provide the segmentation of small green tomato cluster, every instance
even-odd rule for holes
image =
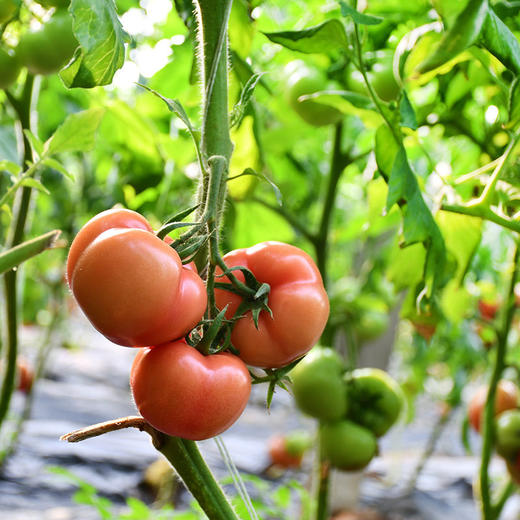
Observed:
[[[364,368],[346,372],[342,359],[335,351],[329,348],[315,347],[291,372],[292,386],[296,404],[301,411],[319,420],[320,424],[320,446],[322,459],[327,461],[334,467],[348,471],[359,470],[367,466],[377,452],[377,438],[382,437],[398,421],[403,405],[403,400],[400,388],[396,381],[384,371],[373,368]]]
[[[0,89],[7,89],[15,82],[24,66],[30,73],[37,75],[48,75],[56,73],[69,62],[78,46],[72,27],[72,16],[66,11],[71,0],[37,0],[45,9],[56,9],[51,17],[37,29],[23,32],[15,48],[13,49],[0,44]],[[0,25],[6,24],[17,18],[20,8],[20,0],[0,0]]]

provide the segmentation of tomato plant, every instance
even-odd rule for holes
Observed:
[[[216,436],[231,426],[242,413],[248,401],[251,388],[250,376],[246,366],[239,358],[229,353],[216,354],[205,356],[182,341],[178,341],[140,350],[137,354],[131,369],[130,384],[136,405],[143,417],[157,429],[169,435],[194,440],[200,440]]]
[[[72,30],[72,17],[66,12],[59,11],[47,22],[38,30],[27,32],[21,36],[20,40],[16,49],[16,53],[21,63],[33,74],[49,75],[58,71],[69,61],[78,45],[77,41]]]
[[[79,305],[96,329],[112,341],[125,346],[154,345],[182,337],[196,325],[203,315],[207,300],[204,284],[196,272],[183,266],[176,251],[150,232],[145,221],[131,212],[116,210],[96,217],[81,230],[72,244],[67,267],[69,285]],[[135,225],[140,227],[126,227]]]
[[[520,452],[520,410],[515,409],[505,411],[498,416],[495,422],[496,432],[496,449],[499,455],[507,459],[516,459]]]
[[[294,246],[277,242],[264,242],[247,249],[233,250],[222,258],[228,267],[242,266],[248,268],[260,283],[267,283],[270,287],[268,305],[272,313],[272,317],[265,311],[260,312],[256,328],[251,311],[236,322],[231,335],[232,344],[238,349],[240,357],[249,365],[266,368],[282,367],[304,355],[318,340],[325,326],[329,313],[329,303],[320,274],[313,261],[307,253]],[[243,300],[241,296],[220,288],[215,290],[216,304],[220,310],[229,305],[225,316],[229,319],[233,317]],[[237,278],[244,280],[243,274],[235,270]]]
[[[347,394],[350,405],[347,417],[351,420],[363,426],[371,431],[378,437],[384,435],[396,422],[403,408],[403,399],[401,389],[393,378],[384,371],[374,368],[363,368],[354,370],[351,374],[346,375]]]
[[[511,381],[507,380],[501,380],[498,385],[496,391],[494,410],[495,417],[507,410],[517,408],[519,395],[517,386]],[[468,405],[468,417],[471,425],[475,431],[480,433],[484,406],[486,401],[488,390],[488,386],[482,386],[474,393]]]
[[[323,458],[328,461],[333,466],[340,469],[350,471],[359,470],[367,466],[375,455],[377,450],[377,444],[376,439],[371,431],[359,425],[347,420],[330,423],[323,423],[320,427],[320,438],[321,442],[320,449]]]
[[[70,0],[35,0],[45,8],[63,8],[67,7],[70,3]]]
[[[11,84],[15,82],[20,72],[21,68],[19,63],[15,55],[9,52],[5,48],[0,47],[0,89],[4,89],[8,88]]]
[[[291,63],[287,66],[289,77],[287,84],[286,97],[288,103],[304,121],[314,126],[322,126],[337,123],[342,117],[341,112],[334,108],[310,99],[300,100],[300,96],[310,95],[320,91],[326,90],[327,86],[326,78],[320,72],[305,65],[304,63],[296,61]]]
[[[344,367],[340,356],[333,350],[329,348],[315,347],[297,365],[290,373],[292,381],[292,389],[297,406],[300,410],[309,415],[324,421],[332,421],[342,419],[347,412],[348,404],[343,377]]]

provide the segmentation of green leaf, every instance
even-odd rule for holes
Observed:
[[[163,96],[158,92],[142,84],[138,85],[147,90],[156,96],[160,99],[165,102],[169,110],[177,115],[186,126],[195,144],[198,152],[199,150],[199,139],[198,132],[194,129],[188,116],[182,105],[178,100],[172,99],[167,98]]]
[[[391,208],[396,202],[400,204],[403,214],[403,228],[404,246],[422,242],[427,250],[424,274],[425,288],[425,293],[429,298],[442,283],[446,259],[446,249],[442,235],[428,207],[425,203],[414,174],[409,166],[405,148],[401,145],[398,150],[391,172],[389,180],[389,188],[387,200],[387,209]]]
[[[418,67],[418,73],[424,73],[430,71],[448,62],[476,42],[480,34],[489,11],[487,0],[470,0],[464,10],[459,13],[453,25],[444,35],[435,51],[424,61]]]
[[[285,31],[268,33],[264,33],[271,41],[292,50],[304,53],[328,53],[333,49],[346,49],[348,46],[348,41],[343,23],[336,19],[331,19],[320,24],[309,28],[298,31]]]
[[[45,250],[52,247],[59,236],[61,232],[58,230],[54,230],[33,239],[25,242],[0,254],[0,275],[11,269],[19,265],[23,262],[39,254]]]
[[[251,168],[246,168],[241,175],[250,175],[255,176],[263,180],[268,183],[271,187],[274,193],[278,203],[281,206],[283,202],[283,197],[281,192],[277,185],[271,180],[268,176],[261,172],[257,172]],[[231,180],[233,179],[228,179]]]
[[[417,130],[418,126],[416,115],[406,92],[403,89],[403,94],[401,98],[400,105],[401,126],[409,128],[413,130]]]
[[[0,160],[0,171],[6,171],[16,176],[20,173],[22,169],[21,166],[13,162],[6,160]]]
[[[60,72],[60,76],[67,87],[71,88],[75,87],[90,88],[97,86],[111,84],[115,72],[124,64],[125,50],[124,43],[127,36],[123,30],[118,18],[113,1],[99,0],[72,0],[69,10],[73,18],[73,32],[80,45],[70,63]]]
[[[341,8],[341,12],[342,16],[347,17],[351,17],[355,23],[363,25],[377,25],[383,22],[383,18],[377,16],[369,15],[362,13],[351,7],[344,1],[340,0],[339,3]]]
[[[58,153],[78,151],[87,151],[94,148],[96,133],[105,112],[104,108],[93,108],[84,111],[69,115],[65,120],[63,124],[59,126],[55,133],[49,138],[45,144],[45,155],[53,155]]]
[[[44,145],[42,141],[28,129],[24,129],[24,133],[30,144],[32,149],[37,156],[41,156],[43,152],[44,148]]]
[[[42,160],[42,163],[51,168],[57,171],[58,171],[67,178],[73,181],[74,181],[74,176],[58,161],[50,157],[47,157]]]
[[[46,194],[50,194],[49,190],[38,180],[33,178],[25,178],[27,179],[23,179],[20,183],[20,186],[32,188],[37,190]]]
[[[453,255],[457,262],[457,269],[454,278],[458,284],[461,284],[480,242],[482,233],[482,219],[475,217],[468,216],[445,211],[439,211],[436,216],[436,220],[443,236],[447,251]]]
[[[520,45],[516,37],[507,26],[495,13],[490,7],[482,28],[481,41],[484,47],[507,67],[516,74],[520,74]]]
[[[243,119],[246,110],[252,98],[255,89],[261,78],[264,73],[256,73],[251,76],[242,90],[238,103],[234,107],[230,119],[230,125],[231,127],[240,125]]]

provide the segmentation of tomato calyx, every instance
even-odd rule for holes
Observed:
[[[273,318],[273,314],[268,304],[269,294],[271,289],[268,283],[260,283],[249,269],[243,266],[237,266],[229,268],[226,266],[224,272],[216,277],[226,277],[231,280],[231,283],[215,282],[215,288],[223,289],[238,295],[242,297],[242,301],[233,317],[234,321],[241,318],[246,312],[251,311],[252,317],[256,328],[258,329],[258,320],[261,312],[266,310]],[[240,271],[244,276],[245,284],[239,282],[232,273],[234,271]]]

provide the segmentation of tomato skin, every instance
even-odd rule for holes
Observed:
[[[403,405],[403,399],[400,387],[391,376],[382,370],[374,368],[362,368],[355,370],[346,377],[347,393],[350,405],[347,417],[354,422],[363,426],[368,429],[377,437],[384,435],[396,422],[401,412]]]
[[[231,337],[232,344],[238,349],[240,358],[248,365],[265,368],[276,368],[284,366],[304,355],[320,338],[329,315],[329,303],[319,271],[309,255],[295,246],[278,242],[264,242],[247,249],[234,250],[224,256],[224,261],[228,267],[241,265],[251,270],[259,282],[270,284],[270,291],[268,304],[273,314],[272,318],[265,310],[260,313],[257,330],[250,312],[236,322]],[[225,316],[231,319],[243,299],[239,296],[223,289],[215,289],[216,306],[221,309],[230,304]],[[235,270],[234,275],[243,282],[243,274]],[[228,282],[226,276],[217,280]]]
[[[517,459],[510,460],[506,460],[506,464],[507,468],[512,480],[518,485],[520,485],[520,454],[515,458]]]
[[[314,347],[305,357],[290,373],[294,398],[299,409],[306,414],[324,421],[332,421],[339,420],[345,416],[348,404],[343,377],[344,368],[341,358],[336,352],[329,348]]]
[[[157,429],[169,435],[194,440],[202,440],[216,436],[231,426],[241,415],[248,401],[251,389],[250,375],[246,366],[239,358],[229,353],[222,353],[205,356],[182,341],[178,341],[140,350],[133,362],[130,377],[130,384],[138,410],[147,421]]]
[[[34,373],[32,369],[26,360],[22,358],[18,358],[16,363],[17,373],[17,384],[16,389],[24,393],[29,393],[32,387],[34,380]]]
[[[152,233],[152,228],[146,219],[138,213],[127,209],[123,209],[117,208],[104,211],[98,214],[88,221],[80,230],[75,237],[70,247],[67,260],[66,274],[69,285],[72,278],[72,273],[79,257],[88,245],[98,236],[103,232],[113,228],[130,228],[143,229]]]
[[[517,407],[519,395],[517,386],[513,382],[506,380],[502,380],[498,383],[495,401],[495,418],[507,410],[513,409]],[[481,386],[475,393],[471,399],[468,406],[468,415],[469,421],[475,431],[480,432],[482,419],[484,414],[484,409],[488,390],[488,386]]]
[[[73,293],[80,307],[96,329],[115,343],[126,346],[146,346],[160,344],[183,336],[193,328],[201,318],[206,308],[207,298],[204,285],[199,276],[190,269],[184,268],[176,251],[150,232],[142,229],[121,229],[115,228],[102,232],[84,250],[75,263],[70,284]]]
[[[334,107],[325,105],[311,99],[299,101],[300,96],[312,94],[316,92],[326,90],[327,86],[326,78],[318,71],[307,67],[303,64],[297,68],[295,65],[289,64],[289,67],[296,69],[291,75],[287,85],[286,96],[287,102],[302,119],[309,124],[315,126],[321,126],[338,123],[343,117],[341,112]]]
[[[516,458],[520,453],[520,409],[511,409],[504,412],[495,420],[496,434],[496,449],[498,454],[507,459],[511,460]]]
[[[371,71],[371,83],[378,96],[383,100],[387,102],[396,99],[400,92],[400,88],[393,74],[393,61],[392,56],[388,56],[375,63]]]
[[[21,70],[20,64],[16,56],[11,54],[4,49],[0,47],[0,89],[5,89],[15,82]]]
[[[36,74],[47,75],[56,73],[71,59],[78,44],[72,29],[72,17],[66,12],[58,12],[39,29],[35,31],[26,32],[21,37],[16,50],[16,53],[20,61],[31,73]]]
[[[359,470],[367,466],[375,455],[377,450],[377,444],[375,436],[367,429],[359,425],[347,420],[337,422],[323,423],[320,427],[320,446],[321,454],[324,459],[329,461],[331,465],[339,469],[348,471]]]

